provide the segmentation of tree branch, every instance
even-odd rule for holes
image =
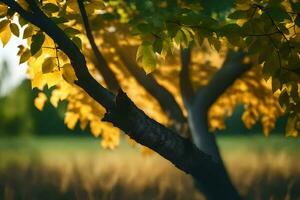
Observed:
[[[118,54],[125,65],[125,66],[139,83],[158,101],[161,107],[171,118],[174,122],[182,124],[186,122],[186,120],[183,114],[181,109],[174,98],[171,93],[162,86],[150,75],[147,76],[144,71],[140,69],[136,62],[134,62],[129,58],[126,57],[125,53],[114,40],[111,40],[113,44],[116,48]],[[83,4],[82,0],[77,0],[83,21],[87,35],[89,41],[96,58],[98,62],[98,68],[100,72],[103,76],[107,85],[109,86],[109,89],[113,90],[118,89],[114,86],[120,87],[113,73],[110,69],[104,57],[96,46],[95,42],[90,26],[87,14]]]
[[[202,107],[202,109],[208,110],[211,105],[224,93],[226,89],[234,83],[234,81],[251,68],[252,64],[243,64],[243,60],[245,56],[243,52],[234,52],[230,50],[220,70],[216,72],[216,73],[210,81],[206,86],[198,90],[195,97],[194,104],[195,107]]]
[[[240,200],[239,196],[229,190],[228,181],[223,177],[224,170],[222,165],[212,160],[212,157],[202,152],[188,139],[183,138],[147,116],[144,112],[137,108],[131,100],[121,91],[116,98],[116,108],[110,112],[107,113],[103,119],[105,121],[112,122],[115,126],[120,128],[128,134],[132,138],[139,143],[148,147],[149,147],[173,163],[178,168],[187,173],[189,173],[197,180],[201,183],[202,187],[201,187],[208,200]]]
[[[181,55],[181,69],[179,77],[180,79],[180,89],[184,103],[187,109],[191,105],[194,97],[194,91],[191,80],[190,81],[190,76],[189,72],[191,56],[191,49],[189,48],[185,49],[181,49],[180,53]]]
[[[186,119],[180,107],[176,101],[174,97],[168,90],[158,83],[152,75],[147,75],[135,61],[127,55],[126,51],[124,48],[120,47],[115,38],[113,38],[108,41],[115,47],[117,53],[121,60],[124,64],[127,69],[133,76],[141,86],[145,88],[158,102],[160,106],[175,123],[180,123],[181,125],[185,123],[186,123]]]
[[[108,64],[98,48],[95,42],[89,22],[87,14],[82,0],[77,0],[80,11],[85,29],[86,33],[88,39],[97,62],[95,66],[99,71],[101,74],[108,88],[113,91],[117,91],[120,87],[118,81],[115,76],[112,70],[110,69]]]

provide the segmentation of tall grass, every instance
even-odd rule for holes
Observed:
[[[124,144],[114,152],[101,150],[97,140],[83,138],[77,139],[55,138],[38,138],[29,140],[13,139],[0,139],[0,199],[8,200],[13,199],[72,199],[143,200],[154,199],[173,200],[189,200],[204,199],[195,188],[191,177],[178,170],[170,163],[157,155],[143,156],[136,150],[131,148]],[[222,152],[227,166],[234,183],[245,199],[254,199],[261,200],[270,199],[295,200],[300,199],[300,168],[299,164],[300,158],[298,154],[300,149],[299,140],[288,140],[276,137],[267,139],[260,137],[231,137],[223,137],[219,139]]]

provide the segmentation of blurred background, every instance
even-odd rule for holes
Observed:
[[[0,51],[0,199],[126,199],[202,199],[201,194],[196,190],[191,177],[178,170],[167,161],[154,153],[149,155],[142,154],[137,148],[128,144],[127,139],[123,136],[119,147],[114,150],[105,150],[101,148],[100,139],[94,137],[87,131],[83,131],[78,127],[71,131],[66,128],[63,121],[66,106],[63,101],[56,110],[48,102],[42,112],[35,109],[33,101],[39,91],[31,90],[31,84],[26,78],[26,65],[18,66],[18,57],[14,57],[19,41],[15,40]],[[248,131],[240,119],[244,107],[240,106],[230,119],[226,120],[227,130],[216,133],[221,150],[233,181],[242,195],[249,199],[283,199],[287,200],[300,199],[300,142],[299,138],[284,137],[285,117],[278,120],[276,129],[267,137],[263,136],[261,126],[257,125]]]

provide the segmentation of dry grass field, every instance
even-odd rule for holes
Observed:
[[[116,151],[101,150],[98,139],[84,138],[69,138],[48,137],[27,139],[15,138],[0,138],[0,199],[8,200],[15,199],[34,199],[38,200],[57,199],[71,199],[130,200],[190,200],[203,199],[200,193],[195,190],[192,179],[187,175],[178,170],[167,161],[157,155],[143,156],[135,149],[129,146],[124,142]],[[221,136],[218,140],[231,176],[240,193],[248,200],[300,200],[300,139],[285,138],[281,136],[272,136],[268,138],[261,136],[245,136],[233,137]]]

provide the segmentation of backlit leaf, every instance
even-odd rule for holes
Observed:
[[[136,59],[141,65],[147,74],[150,73],[154,70],[155,70],[157,62],[157,59],[152,47],[151,43],[146,42],[139,46],[136,57]]]
[[[57,63],[56,65],[56,58],[50,57],[49,57],[45,59],[42,65],[42,73],[49,73],[53,71],[54,67],[56,67]]]
[[[0,17],[5,16],[7,13],[8,7],[6,5],[2,4],[0,4]]]
[[[78,80],[76,76],[75,72],[71,64],[69,63],[66,64],[62,66],[62,72],[63,70],[62,76],[64,79],[65,80],[69,83],[72,83],[70,84],[74,83],[74,81]]]
[[[34,104],[37,109],[41,111],[42,109],[43,111],[43,108],[47,100],[47,96],[42,92],[39,92],[38,95],[34,100]]]
[[[25,39],[32,36],[34,29],[31,25],[28,25],[24,30],[23,35],[23,39]]]
[[[11,31],[9,27],[9,24],[5,24],[7,25],[5,26],[0,30],[1,32],[0,31],[0,36],[3,46],[5,46],[9,41],[11,37]]]
[[[32,36],[31,46],[30,47],[31,55],[34,56],[41,48],[43,44],[45,39],[45,35],[41,32],[38,32],[38,33]]]
[[[27,49],[20,55],[20,59],[19,64],[21,64],[27,61],[31,56],[30,50],[28,49]]]
[[[18,37],[19,37],[20,33],[18,25],[14,23],[11,23],[10,25],[10,29],[13,34]]]

